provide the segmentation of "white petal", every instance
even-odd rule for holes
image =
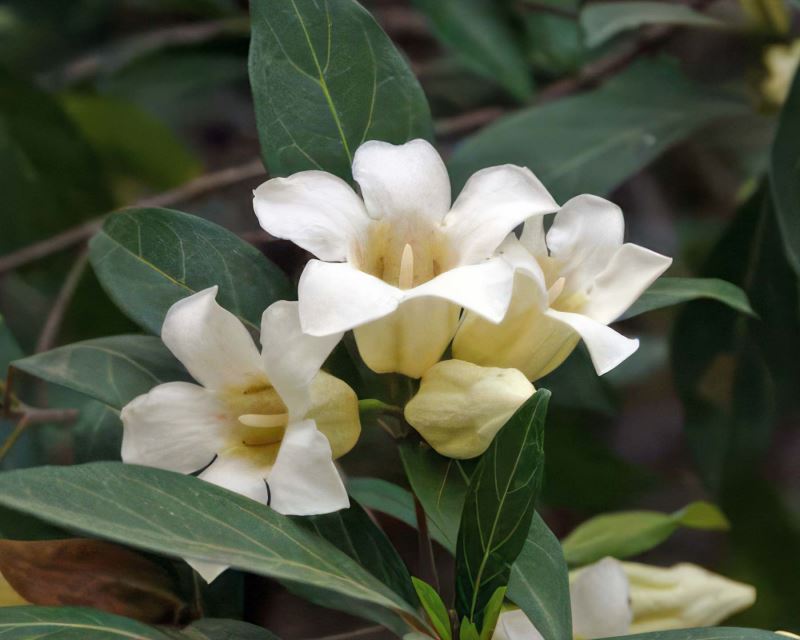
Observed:
[[[337,334],[385,316],[395,310],[403,296],[403,292],[375,277],[356,269],[345,263],[328,263],[311,259],[306,266],[301,276],[298,289],[300,319],[303,332],[316,336],[321,336]]]
[[[522,610],[516,609],[517,610],[507,611],[500,614],[498,621],[492,640],[544,640],[542,635],[538,631]]]
[[[567,285],[565,289],[567,293],[588,288],[596,276],[606,267],[612,256],[622,244],[624,232],[624,217],[619,207],[605,199],[590,195],[581,195],[571,199],[559,210],[547,234],[546,241],[551,256],[560,266],[560,275],[567,278]]]
[[[222,431],[226,425],[225,409],[211,392],[197,385],[183,382],[172,382],[156,386],[149,392],[134,399],[122,409],[123,435],[121,453],[123,462],[161,468],[183,473],[192,473],[207,465],[218,452],[223,444]]]
[[[457,264],[469,264],[489,257],[512,230],[528,218],[557,211],[558,205],[542,184],[528,168],[511,165],[503,165],[480,170],[469,179],[445,220],[445,231],[456,254]]]
[[[520,243],[534,256],[539,257],[549,256],[546,242],[546,235],[544,225],[544,216],[537,216],[527,220],[524,225],[519,239]]]
[[[369,141],[360,146],[355,154],[352,168],[354,178],[359,185],[369,215],[375,219],[387,217],[404,218],[425,218],[433,223],[439,223],[448,211],[451,202],[450,183],[446,168],[437,151],[426,140],[416,139],[402,145],[395,145],[379,141]]]
[[[621,564],[612,558],[606,558],[579,571],[570,585],[570,593],[572,606],[573,632],[576,637],[588,639],[627,635],[632,619],[632,613],[629,602],[629,587],[627,578]]]
[[[430,296],[445,299],[474,312],[492,322],[497,323],[504,317],[510,301],[513,287],[514,271],[510,263],[498,257],[478,264],[459,267],[444,272],[433,279],[404,293],[404,298],[408,300]]]
[[[347,183],[334,175],[321,171],[303,171],[286,178],[274,178],[260,185],[254,193],[254,209],[261,225],[267,232],[276,237],[290,240],[323,260],[344,261],[354,248],[361,244],[369,220],[363,202]]]
[[[302,419],[311,404],[310,386],[325,360],[342,337],[341,333],[320,337],[303,334],[300,324],[298,302],[279,301],[271,305],[263,314],[261,332],[263,366],[267,376],[289,410],[290,419]]]
[[[625,312],[641,295],[672,263],[672,259],[637,245],[626,243],[617,250],[606,267],[597,277],[582,312],[602,323],[607,324],[613,321]]]
[[[245,384],[249,380],[263,375],[259,353],[248,331],[236,316],[219,305],[215,299],[218,287],[214,286],[176,302],[169,310],[164,321],[161,334],[163,342],[183,364],[195,380],[207,388],[215,390]]]
[[[212,582],[229,567],[225,565],[221,565],[205,561],[191,559],[187,558],[186,561],[209,585]]]
[[[271,507],[283,515],[311,515],[328,513],[349,507],[349,501],[344,484],[333,461],[331,449],[327,439],[317,428],[313,420],[292,423],[288,426],[275,463],[268,478],[271,491]]]
[[[269,499],[269,493],[265,481],[268,477],[271,467],[262,460],[257,451],[251,453],[248,449],[259,449],[255,447],[238,447],[221,453],[211,466],[200,474],[199,478],[239,494],[266,505]]]
[[[638,349],[639,341],[635,339],[629,339],[607,326],[581,314],[559,311],[549,308],[545,313],[548,317],[566,324],[579,334],[588,348],[592,361],[598,375],[603,375],[620,364]]]

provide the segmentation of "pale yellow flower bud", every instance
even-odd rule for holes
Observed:
[[[752,586],[734,581],[691,564],[682,563],[669,568],[660,568],[642,564],[625,562],[621,564],[629,580],[629,589],[633,618],[630,633],[639,633],[651,631],[709,626],[715,625],[732,615],[752,605],[756,598],[756,591]]]
[[[764,61],[767,71],[767,76],[762,84],[762,92],[766,100],[772,104],[778,106],[782,105],[788,96],[792,81],[800,63],[800,38],[791,44],[787,45],[780,44],[767,47],[764,54]]]
[[[423,375],[418,393],[405,407],[405,418],[437,452],[448,457],[462,459],[478,456],[486,450],[496,434],[511,416],[536,390],[520,371],[480,366],[459,360],[448,360],[436,364]]]

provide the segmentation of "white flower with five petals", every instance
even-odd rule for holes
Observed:
[[[333,460],[352,449],[360,433],[357,399],[350,386],[319,369],[341,336],[313,337],[301,333],[296,303],[281,301],[270,306],[263,314],[261,332],[261,354],[243,323],[216,302],[216,286],[176,302],[167,313],[162,330],[162,340],[198,383],[172,382],[159,385],[125,405],[121,414],[123,425],[122,461],[187,473],[201,472],[198,477],[268,505],[282,514],[308,515],[332,512],[350,506],[346,490]],[[225,567],[189,561],[209,581]]]
[[[423,140],[415,140],[399,146],[377,141],[366,142],[356,151],[352,169],[354,178],[360,187],[361,197],[344,181],[323,171],[304,171],[285,178],[270,179],[254,192],[254,209],[264,230],[277,237],[289,239],[318,257],[307,264],[299,283],[300,318],[303,331],[314,336],[326,336],[354,329],[359,351],[369,367],[378,372],[397,372],[417,378],[438,361],[456,331],[462,306],[490,322],[499,322],[505,314],[512,293],[513,273],[505,261],[492,255],[507,235],[525,219],[557,210],[558,206],[530,169],[509,165],[486,168],[472,175],[453,205],[447,169],[435,149]]]
[[[626,338],[606,325],[617,319],[671,264],[672,259],[632,243],[623,243],[624,221],[622,211],[611,202],[595,196],[581,195],[570,200],[558,211],[549,230],[545,233],[543,216],[532,218],[525,223],[521,237],[509,236],[499,251],[517,271],[512,300],[505,318],[496,325],[473,313],[467,314],[453,341],[453,357],[481,365],[520,369],[531,381],[542,377],[560,365],[582,339],[587,347],[597,373],[601,375],[616,367],[638,348],[638,340]]]

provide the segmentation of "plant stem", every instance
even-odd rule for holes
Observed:
[[[417,521],[419,562],[418,571],[421,578],[433,586],[438,593],[440,586],[433,548],[429,532],[427,518],[423,507],[415,493],[414,498],[415,512]]]
[[[88,252],[85,246],[79,254],[69,271],[64,282],[48,315],[37,342],[34,352],[38,353],[50,350],[56,343],[65,314],[88,264]]]
[[[15,427],[0,448],[0,463],[11,450],[19,438],[31,423],[31,421],[27,415],[24,415],[19,421]]]

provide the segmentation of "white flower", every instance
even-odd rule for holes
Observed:
[[[691,564],[683,563],[667,569],[606,558],[594,564],[570,573],[570,592],[574,639],[585,640],[663,630],[711,626],[755,603],[755,588],[733,581]],[[520,609],[501,613],[493,640],[539,640],[543,637]]]
[[[484,367],[458,360],[446,360],[436,364],[423,375],[418,393],[405,405],[404,414],[406,419],[438,453],[451,458],[463,459],[476,457],[486,451],[497,433],[514,413],[535,391],[533,385],[518,370]]]
[[[123,424],[122,461],[156,467],[188,474],[202,470],[198,477],[261,502],[284,514],[310,515],[330,512],[348,507],[348,495],[333,460],[353,447],[360,433],[357,398],[349,386],[319,369],[341,336],[318,338],[304,335],[300,330],[296,303],[281,301],[270,306],[262,316],[260,355],[244,324],[216,303],[217,287],[211,287],[175,303],[168,312],[162,328],[162,340],[199,384],[172,382],[159,385],[125,405],[121,414]],[[191,561],[208,581],[225,568]]]
[[[638,341],[624,337],[607,326],[624,312],[671,263],[671,259],[637,245],[623,242],[624,222],[621,209],[600,197],[581,195],[567,202],[556,215],[549,231],[545,234],[543,217],[535,217],[526,222],[520,240],[511,234],[499,250],[517,271],[512,300],[505,318],[497,325],[469,312],[453,340],[453,357],[482,365],[519,369],[532,381],[544,376],[563,362],[581,338],[586,345],[599,376],[616,367],[637,349]]]
[[[353,329],[360,353],[369,367],[378,372],[398,372],[417,378],[438,360],[453,337],[462,306],[493,323],[502,320],[511,296],[513,277],[508,264],[492,255],[508,233],[529,217],[555,211],[559,207],[539,181],[527,168],[507,165],[483,169],[472,176],[451,208],[451,187],[446,169],[436,150],[424,140],[416,140],[398,146],[376,141],[365,142],[355,153],[352,171],[361,192],[361,198],[343,180],[322,171],[304,171],[287,178],[270,179],[255,191],[254,208],[262,227],[274,236],[289,239],[318,257],[307,264],[299,283],[300,318],[303,330],[310,335],[325,336]]]

